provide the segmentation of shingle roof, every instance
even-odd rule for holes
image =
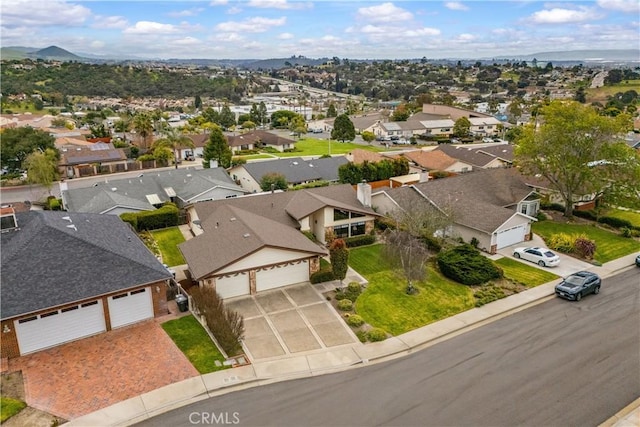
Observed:
[[[442,151],[451,157],[472,165],[480,167],[484,167],[497,158],[500,158],[508,162],[513,162],[513,146],[508,144],[498,144],[494,146],[482,147],[482,148],[471,146],[456,146],[448,144],[441,144],[433,151]]]
[[[48,211],[31,211],[16,214],[19,229],[3,233],[0,237],[2,246],[1,260],[2,274],[0,280],[2,298],[0,304],[1,315],[3,319],[131,288],[140,285],[168,279],[170,275],[126,223],[114,216]]]
[[[63,191],[63,198],[66,210],[74,212],[101,213],[117,207],[125,207],[142,210],[151,210],[155,209],[148,199],[147,195],[156,195],[160,202],[170,201],[171,196],[166,192],[172,189],[176,196],[188,203],[189,201],[208,190],[218,187],[229,189],[229,193],[234,195],[246,192],[231,179],[223,168],[196,169],[175,169],[158,172],[146,172],[140,176],[133,178],[111,180],[105,179],[105,183],[98,183],[91,187]]]
[[[251,175],[256,182],[260,182],[263,176],[269,173],[278,173],[283,174],[289,184],[297,184],[317,180],[338,181],[338,167],[349,162],[343,155],[338,157],[322,158],[311,160],[304,160],[301,158],[287,158],[248,163],[242,166]]]
[[[368,150],[360,149],[353,149],[347,156],[352,163],[357,164],[363,163],[364,161],[373,162],[377,162],[386,158],[379,153]]]
[[[428,170],[439,170],[443,171],[458,161],[444,153],[445,152],[435,150],[429,151],[418,150],[404,153],[404,156],[415,163],[419,166]]]
[[[123,161],[127,159],[126,155],[122,149],[91,150],[91,149],[83,147],[79,147],[77,148],[61,152],[61,157],[60,164],[65,165],[71,165],[89,163]]]
[[[325,255],[326,250],[313,242],[297,230],[281,223],[227,204],[218,204],[217,208],[211,213],[205,233],[179,245],[184,256],[195,279],[199,280],[264,247],[271,247],[314,254]]]
[[[262,130],[255,130],[244,134],[227,136],[229,146],[239,146],[249,144],[254,144],[258,142],[261,142],[267,145],[286,145],[295,143],[295,141],[291,139],[269,132]]]

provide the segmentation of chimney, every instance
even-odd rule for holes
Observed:
[[[2,205],[0,208],[0,228],[2,232],[3,232],[18,228],[17,222],[14,209],[11,205]]]
[[[367,207],[371,207],[371,197],[372,189],[370,185],[365,181],[357,184],[357,198],[363,205]]]
[[[426,171],[421,171],[419,175],[420,175],[419,182],[420,183],[427,182],[429,179],[429,173]]]
[[[212,158],[209,162],[210,167],[211,169],[218,168],[218,161],[213,159]]]

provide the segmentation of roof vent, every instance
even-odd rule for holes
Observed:
[[[295,161],[291,163],[294,165],[298,165],[298,163],[299,162]]]
[[[72,222],[71,218],[69,216],[65,216],[61,218],[64,220],[68,220],[66,221]]]
[[[75,224],[70,224],[72,225],[68,225],[65,227],[75,230],[73,231],[77,231],[77,228]]]
[[[185,176],[189,177],[192,177],[192,174],[188,174]]]
[[[236,218],[235,217],[231,217],[230,220],[231,221],[236,221]]]
[[[249,233],[245,233],[243,236],[243,238],[247,238],[251,236],[250,235]]]
[[[111,190],[113,192],[117,191],[117,187],[112,187]]]

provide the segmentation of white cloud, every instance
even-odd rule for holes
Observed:
[[[461,42],[468,42],[476,40],[477,37],[474,35],[466,33],[464,33],[459,35],[458,34],[457,40]]]
[[[404,9],[397,7],[390,2],[377,5],[358,9],[357,13],[358,17],[367,21],[375,23],[408,21],[412,19],[413,17],[412,13]]]
[[[385,28],[372,25],[364,25],[360,30],[360,32],[367,34],[383,34],[388,30]]]
[[[226,5],[228,4],[228,0],[211,0],[210,5],[211,6],[221,6]]]
[[[294,39],[295,36],[293,34],[285,32],[278,35],[277,38],[281,40],[287,40]]]
[[[110,17],[94,16],[94,22],[92,27],[98,29],[123,29],[127,27],[128,23],[127,19],[121,16],[108,16]]]
[[[187,17],[196,16],[203,12],[205,10],[202,8],[190,8],[192,9],[187,9],[179,11],[171,12],[170,11],[167,15],[175,18],[182,17]]]
[[[212,40],[220,42],[230,43],[234,43],[245,40],[245,37],[237,33],[220,33],[213,36]]]
[[[600,18],[593,8],[581,7],[577,9],[554,8],[540,11],[533,13],[529,18],[530,21],[536,24],[556,24],[575,23],[593,20]]]
[[[250,7],[261,8],[267,8],[288,10],[293,9],[301,9],[308,8],[312,7],[311,3],[308,3],[296,1],[291,3],[287,2],[287,0],[250,0],[246,5]]]
[[[37,4],[29,0],[3,0],[2,5],[2,20],[4,25],[13,27],[16,26],[29,25],[38,28],[45,26],[63,25],[66,26],[77,26],[84,25],[85,21],[92,15],[90,9],[80,5],[68,3],[64,1],[55,0],[38,2]]]
[[[404,36],[409,37],[423,37],[436,36],[441,34],[441,30],[434,28],[423,27],[418,29],[410,29],[399,32]]]
[[[465,11],[469,11],[469,7],[460,2],[454,1],[450,2],[445,2],[445,7],[451,10]]]
[[[604,9],[608,9],[625,12],[634,13],[638,13],[640,10],[640,2],[637,0],[597,0],[597,5]]]
[[[92,42],[91,41],[90,45],[92,49],[101,49],[106,45],[105,42],[96,40]]]
[[[286,17],[282,17],[277,19],[273,19],[260,17],[254,17],[241,22],[229,21],[216,25],[216,30],[223,32],[237,32],[260,33],[265,32],[274,27],[282,26],[286,24]]]
[[[242,12],[242,9],[234,6],[235,7],[231,7],[225,12],[230,15],[237,14]]]
[[[139,21],[132,27],[126,28],[122,33],[129,34],[170,34],[175,33],[179,30],[173,25],[169,24],[163,24],[155,22],[147,21]]]

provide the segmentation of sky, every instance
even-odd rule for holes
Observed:
[[[0,45],[42,48],[54,45],[80,55],[86,53],[112,58],[167,59],[171,58],[242,59],[282,58],[301,55],[311,58],[336,57],[353,59],[466,58],[475,59],[553,51],[595,49],[640,49],[640,0],[545,1],[516,0],[510,1],[324,1],[284,0],[132,1],[3,0],[0,7]]]

